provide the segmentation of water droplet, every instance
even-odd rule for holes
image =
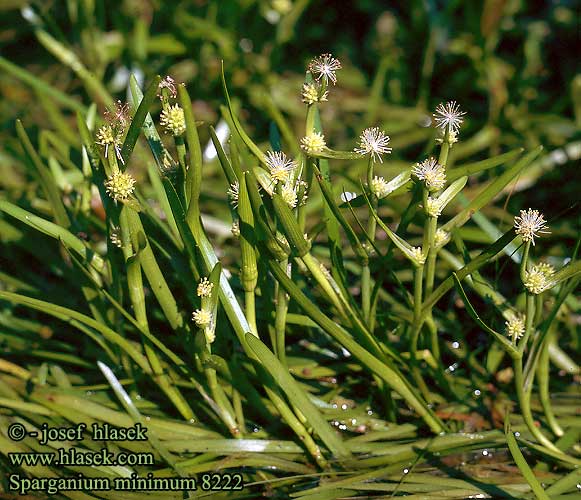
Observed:
[[[344,403],[341,405],[341,409],[343,410],[347,410],[348,409],[348,405]]]
[[[342,430],[346,430],[347,428],[348,427],[344,424],[340,424],[342,425],[339,425],[339,429]]]
[[[460,343],[456,341],[455,340],[452,344],[452,348],[454,349],[458,349],[460,347]]]
[[[337,409],[338,407],[339,406],[335,403],[332,404],[333,409]]]
[[[581,484],[579,483],[576,485],[577,489],[581,491]]]
[[[355,418],[352,418],[351,421],[351,425],[354,426],[356,425],[357,421]]]
[[[137,394],[135,397],[136,400],[140,400],[142,399],[141,395]]]
[[[194,418],[190,418],[192,419],[189,419],[189,423],[193,424],[195,423],[195,419]]]
[[[407,474],[409,473],[409,469],[408,468],[404,468],[403,470],[403,474]]]
[[[373,411],[371,410],[367,410],[367,414],[370,416],[373,415]]]
[[[520,432],[516,431],[518,432],[514,432],[514,436],[516,437],[520,437]]]
[[[483,450],[482,453],[483,456],[489,456],[489,454],[488,450]]]
[[[474,395],[477,397],[481,395],[481,391],[479,389],[475,389],[477,390],[474,390]]]
[[[256,426],[254,428],[253,426],[252,432],[254,433],[258,433],[260,430],[260,428]]]
[[[151,417],[149,416],[145,416],[145,420],[149,422],[151,419]],[[193,420],[192,418],[191,421]]]

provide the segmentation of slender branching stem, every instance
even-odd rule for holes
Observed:
[[[285,347],[286,321],[288,306],[288,295],[282,286],[279,286],[277,291],[275,317],[275,350],[278,357],[282,364],[286,366],[286,351]],[[291,275],[291,267],[290,267],[287,259],[286,259],[280,263],[281,268],[285,271],[290,278]]]
[[[371,317],[371,297],[373,285],[372,283],[369,263],[369,259],[362,265],[361,286],[362,306],[363,318],[366,324],[370,326],[372,322]],[[367,169],[367,183],[371,205],[367,228],[367,237],[373,242],[375,237],[377,222],[371,211],[377,210],[378,202],[377,198],[372,191],[373,169],[374,163],[371,155],[369,158]]]

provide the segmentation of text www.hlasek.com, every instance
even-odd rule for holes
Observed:
[[[141,453],[130,453],[120,452],[115,454],[103,448],[98,451],[80,451],[74,448],[67,449],[63,448],[58,448],[56,452],[38,453],[8,453],[10,464],[16,466],[34,466],[38,465],[47,466],[55,465],[64,466],[112,466],[116,465],[123,466],[139,466],[154,465],[154,454],[145,452]]]

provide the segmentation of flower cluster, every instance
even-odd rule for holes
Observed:
[[[278,151],[274,152],[272,151],[268,151],[265,156],[265,161],[269,171],[272,182],[276,184],[279,182],[286,183],[289,179],[292,173],[296,167],[296,163],[291,159],[287,157],[285,153]]]
[[[446,177],[445,168],[437,162],[435,158],[432,157],[421,162],[415,165],[412,170],[412,173],[415,177],[424,182],[426,188],[430,191],[437,191],[442,189],[446,183]]]
[[[326,143],[323,134],[318,132],[313,132],[306,136],[301,139],[301,146],[302,150],[308,154],[314,154],[319,153],[326,148]]]
[[[173,134],[175,136],[181,136],[186,130],[184,111],[177,103],[166,107],[160,114],[160,124],[165,128],[166,132]]]
[[[335,85],[337,81],[336,75],[336,71],[342,68],[340,61],[332,56],[331,54],[322,54],[322,55],[312,60],[308,65],[308,69],[318,81],[322,79],[326,85],[330,81]]]
[[[205,309],[196,309],[192,314],[192,319],[196,325],[200,328],[206,328],[211,324],[212,320],[212,313]]]
[[[553,287],[552,277],[555,271],[553,267],[546,263],[541,263],[534,266],[530,270],[525,272],[524,285],[529,293],[537,295]]]
[[[323,89],[320,83],[316,82],[311,83],[304,83],[301,92],[302,102],[306,104],[311,105],[318,102],[326,102],[328,97],[328,91]]]
[[[445,104],[441,103],[437,106],[436,110],[433,116],[437,127],[445,130],[447,129],[456,136],[463,121],[463,117],[466,113],[460,110],[459,105],[454,101],[450,101]]]
[[[116,201],[123,201],[128,199],[134,191],[135,187],[135,180],[129,173],[117,171],[110,175],[105,183],[106,192]]]
[[[521,209],[520,216],[514,217],[514,225],[516,234],[521,235],[523,242],[531,242],[534,247],[535,243],[534,238],[544,234],[550,234],[543,215],[536,210],[530,208],[526,211]]]
[[[512,337],[513,341],[517,340],[522,337],[525,331],[525,325],[523,320],[520,316],[516,316],[505,323],[507,336]]]
[[[375,161],[383,162],[382,155],[387,153],[391,153],[392,148],[388,146],[390,139],[386,134],[377,127],[372,127],[364,130],[360,137],[359,147],[354,148],[355,152],[362,155],[370,155],[374,162]]]
[[[240,186],[238,181],[236,181],[231,184],[227,190],[227,194],[231,204],[234,208],[238,208]]]
[[[121,145],[124,134],[130,121],[129,114],[129,105],[118,100],[112,109],[106,111],[104,116],[106,121],[104,125],[99,128],[96,134],[96,144],[100,145],[105,147],[105,157],[108,157],[109,149],[111,146],[115,152],[116,157],[124,164],[123,158],[121,154]]]
[[[209,281],[207,277],[204,277],[199,283],[197,287],[197,294],[199,297],[203,297],[205,298],[210,297],[214,284]]]

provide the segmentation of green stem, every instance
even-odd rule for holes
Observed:
[[[245,290],[245,314],[251,329],[251,333],[258,337],[258,332],[256,322],[255,299],[255,294],[254,290]]]
[[[315,442],[305,427],[289,407],[280,395],[278,391],[275,391],[265,386],[265,390],[268,396],[283,419],[301,440],[305,447],[313,457],[319,466],[323,469],[327,468],[327,463],[319,447]]]
[[[525,388],[522,357],[518,356],[514,361],[515,384],[522,416],[528,429],[538,442],[550,450],[561,455],[562,453],[540,430],[535,424],[530,405],[531,387]]]
[[[412,333],[410,347],[410,356],[413,363],[417,364],[417,349],[419,336],[421,329],[421,320],[422,298],[423,279],[424,265],[419,265],[414,270],[413,317]]]
[[[275,318],[276,352],[281,363],[285,366],[287,366],[285,344],[286,321],[288,308],[288,297],[285,289],[279,285],[277,293]],[[284,261],[281,261],[280,266],[287,275],[287,276],[291,277],[291,269],[286,258]]]
[[[242,434],[234,416],[234,411],[221,386],[219,385],[215,370],[212,368],[206,368],[204,369],[212,397],[220,409],[221,413],[220,416],[234,438],[242,438]],[[203,335],[203,331],[198,333]]]
[[[421,393],[428,402],[431,398],[431,394],[424,381],[419,368],[417,353],[418,343],[423,321],[421,313],[422,307],[422,294],[424,266],[422,265],[414,268],[414,291],[413,314],[413,319],[410,346],[410,357],[412,374]]]
[[[434,284],[435,274],[435,266],[437,254],[437,248],[435,248],[435,236],[437,228],[438,217],[429,217],[426,223],[427,229],[427,258],[426,265],[425,288],[425,292],[426,296],[432,293]],[[426,253],[426,247],[422,250]]]
[[[549,374],[550,370],[549,357],[549,346],[553,332],[552,328],[544,341],[540,356],[536,374],[539,388],[539,397],[547,422],[553,433],[558,437],[564,436],[564,431],[558,422],[553,411],[550,399],[549,384]]]
[[[327,297],[344,317],[347,317],[345,309],[340,299],[339,294],[336,294],[332,286],[318,264],[309,252],[302,257],[303,262],[322,289]]]
[[[371,328],[372,321],[371,316],[371,302],[372,286],[370,269],[369,264],[369,259],[363,265],[362,269],[361,284],[362,304],[363,318],[366,324]],[[373,167],[374,165],[372,156],[370,156],[367,169],[367,186],[369,191],[369,195],[372,206],[368,220],[367,231],[367,235],[371,242],[375,242],[375,238],[377,222],[371,211],[372,210],[377,210],[378,201],[376,196],[372,193]]]
[[[530,245],[530,241],[526,241],[524,247],[523,254],[520,267],[520,277],[523,282],[526,280],[526,272],[528,269],[529,255]]]

